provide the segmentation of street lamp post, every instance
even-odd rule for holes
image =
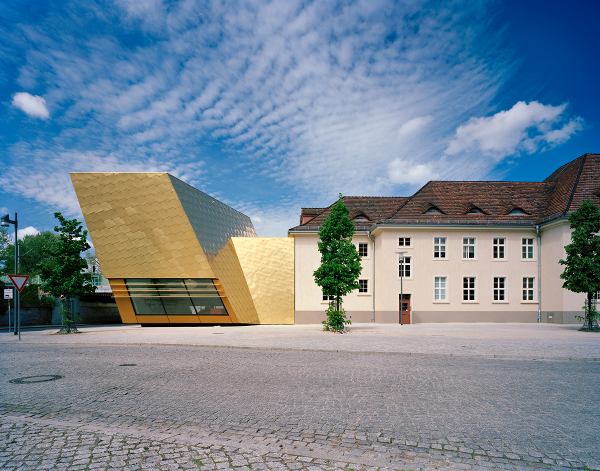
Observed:
[[[0,227],[8,227],[12,223],[15,227],[15,275],[18,275],[19,265],[18,235],[18,222],[17,213],[15,213],[15,219],[10,221],[8,213],[0,218]],[[15,323],[14,335],[19,335],[19,341],[20,339],[20,293],[17,288],[17,296],[15,301],[16,325]]]
[[[404,260],[404,254],[408,252],[404,251],[398,251],[400,252],[395,252],[400,255],[400,273],[401,283],[400,304],[400,324],[403,325],[403,282],[404,268],[403,264]]]

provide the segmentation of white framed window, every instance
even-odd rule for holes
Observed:
[[[463,301],[475,301],[475,277],[463,277]]]
[[[330,302],[335,300],[335,296],[332,295],[330,296],[323,294],[322,297],[322,302]]]
[[[523,288],[522,297],[523,301],[534,301],[534,278],[532,277],[524,277],[523,280]]]
[[[446,259],[446,237],[434,237],[434,259]]]
[[[358,252],[359,256],[364,257],[368,257],[368,244],[366,243],[359,243],[358,246]]]
[[[399,277],[408,278],[412,277],[412,257],[410,256],[404,256],[402,261],[402,258],[399,258]]]
[[[493,238],[493,258],[496,259],[505,259],[505,251],[506,239],[504,238],[495,238],[497,237]]]
[[[412,241],[411,237],[399,237],[398,244],[399,247],[411,247],[411,243]]]
[[[463,259],[475,259],[475,238],[473,238],[463,237]]]
[[[434,301],[447,301],[447,277],[434,277]]]
[[[504,277],[494,277],[494,301],[505,301],[506,299],[505,292],[506,278]]]
[[[358,280],[359,286],[359,291],[358,289],[359,294],[368,294],[369,291],[368,280],[364,279],[360,279]]]
[[[533,259],[534,257],[534,239],[532,238],[522,238],[522,259]]]

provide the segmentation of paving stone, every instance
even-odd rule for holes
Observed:
[[[310,466],[364,469],[377,460],[409,469],[423,469],[434,462],[464,469],[499,467],[507,469],[553,466],[557,469],[594,468],[599,458],[592,454],[599,435],[592,419],[581,412],[598,404],[598,391],[589,389],[589,378],[599,373],[598,363],[438,357],[398,357],[366,353],[236,349],[151,345],[131,346],[18,344],[18,352],[0,339],[0,354],[7,359],[0,367],[0,375],[7,378],[39,374],[60,374],[66,377],[55,382],[19,385],[19,397],[14,395],[16,385],[0,382],[0,418],[0,457],[8,458],[0,467],[15,467],[16,461],[32,467],[50,463],[63,468],[88,465],[108,469],[118,467],[193,469],[199,444],[207,457],[202,463],[216,470],[215,462],[225,469],[241,465],[241,448],[251,446],[263,447],[253,459],[253,469],[306,469]],[[317,457],[335,453],[360,462],[316,462]],[[300,448],[316,454],[310,461],[299,460]],[[118,368],[124,358],[139,365],[134,368]],[[264,446],[280,447],[285,453],[266,453]],[[224,440],[236,446],[214,446]]]

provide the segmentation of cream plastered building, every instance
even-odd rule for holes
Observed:
[[[563,289],[560,277],[564,267],[557,262],[567,257],[563,247],[571,242],[568,217],[586,198],[600,206],[600,155],[586,154],[558,169],[542,182],[430,182],[410,198],[344,197],[357,230],[353,242],[362,255],[361,289],[345,296],[343,306],[352,322],[400,323],[400,298],[403,300],[402,323],[439,322],[534,322],[579,323],[575,316],[581,315],[586,296]],[[318,231],[330,212],[329,208],[303,208],[299,225],[288,232],[294,238],[295,280],[295,323],[316,323],[325,319],[324,312],[329,301],[314,282],[313,273],[319,266]]]

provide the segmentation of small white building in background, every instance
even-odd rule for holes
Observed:
[[[542,182],[475,182],[431,181],[410,197],[343,197],[357,230],[353,240],[362,256],[361,289],[345,296],[343,307],[354,322],[400,323],[400,291],[404,298],[403,323],[450,322],[538,322],[571,323],[579,323],[575,316],[580,315],[587,295],[573,293],[562,288],[560,276],[564,267],[557,262],[567,256],[563,247],[571,242],[568,216],[587,198],[600,207],[600,154],[585,154],[556,170]],[[314,281],[313,273],[319,266],[318,231],[331,210],[330,206],[326,208],[302,208],[299,225],[289,230],[289,236],[295,238],[295,324],[316,323],[324,320],[328,301]]]

